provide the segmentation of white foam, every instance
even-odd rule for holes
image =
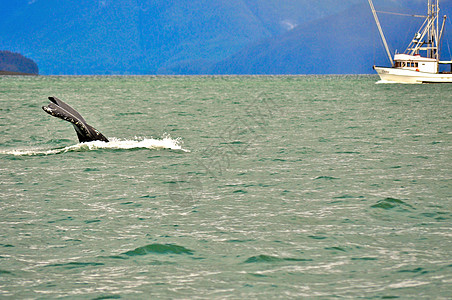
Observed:
[[[375,83],[378,84],[395,84],[398,82],[385,80],[381,80]]]
[[[400,82],[385,80],[381,80],[375,83],[378,84],[422,84],[422,82]]]
[[[47,155],[57,154],[69,152],[85,151],[89,151],[101,149],[116,149],[120,150],[141,149],[165,149],[178,150],[186,152],[190,152],[190,151],[182,148],[182,143],[181,138],[173,139],[168,135],[164,135],[161,139],[145,138],[140,138],[136,137],[132,140],[124,140],[111,137],[110,142],[96,141],[80,143],[62,148],[54,149],[19,149],[4,151],[0,151],[0,153],[18,156]]]

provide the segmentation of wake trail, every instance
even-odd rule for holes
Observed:
[[[0,153],[8,155],[21,156],[36,156],[62,154],[68,152],[78,152],[93,151],[102,149],[121,150],[148,149],[152,150],[155,149],[165,149],[176,150],[186,152],[190,152],[190,151],[182,148],[182,142],[180,138],[174,139],[168,136],[165,136],[160,139],[136,138],[132,140],[123,140],[115,138],[111,138],[110,142],[95,141],[80,143],[62,148],[52,149],[20,149],[6,150],[4,151],[0,150]]]

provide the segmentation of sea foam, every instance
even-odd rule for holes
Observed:
[[[59,154],[69,152],[80,152],[104,149],[121,150],[144,149],[164,149],[177,150],[185,152],[190,152],[190,151],[182,148],[183,141],[179,138],[173,139],[169,135],[165,135],[160,139],[135,137],[134,139],[125,139],[111,138],[110,142],[96,141],[80,143],[62,148],[52,149],[38,149],[34,148],[30,149],[18,149],[3,151],[0,153],[17,156],[50,155]]]

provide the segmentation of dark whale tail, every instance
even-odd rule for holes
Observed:
[[[77,111],[61,100],[55,97],[51,97],[47,98],[51,101],[47,106],[43,106],[42,109],[49,114],[53,116],[69,122],[73,125],[78,137],[80,143],[81,142],[99,141],[110,142],[106,137],[93,127],[88,124],[84,119]]]

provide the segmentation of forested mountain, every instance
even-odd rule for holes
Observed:
[[[174,1],[154,0],[17,0],[13,1],[0,1],[0,49],[22,53],[38,62],[42,74],[191,74],[214,73],[341,73],[372,72],[367,69],[375,57],[383,53],[370,11],[365,0],[338,1],[334,0],[178,0]],[[374,0],[376,6],[394,7],[396,11],[401,8],[400,3],[414,12],[425,11],[425,1],[415,0],[400,1],[390,0]],[[384,24],[390,35],[401,28],[392,29],[403,22],[387,18]],[[340,66],[350,63],[350,51],[356,55],[353,64],[366,66],[366,68],[346,68],[334,69],[334,65]],[[443,9],[451,6],[451,0],[442,1]],[[311,65],[315,59],[326,62],[315,67]]]
[[[212,66],[210,71],[214,73],[251,74],[342,74],[371,73],[373,64],[387,64],[387,59],[383,48],[380,44],[380,38],[368,5],[361,4],[339,14],[313,21],[297,27],[290,31],[281,35],[266,39],[256,44],[244,48],[230,57]],[[394,30],[388,30],[388,43],[402,51],[407,44],[407,39],[411,36],[403,36],[403,41],[399,40],[401,34],[393,34]],[[409,31],[411,24],[402,23],[407,19],[399,19],[397,23],[393,21],[391,25],[399,31],[405,33]],[[382,16],[381,20],[384,25],[389,17]]]
[[[0,71],[7,74],[12,72],[16,73],[39,74],[39,70],[37,64],[33,60],[29,59],[18,53],[14,53],[9,51],[0,51]]]

